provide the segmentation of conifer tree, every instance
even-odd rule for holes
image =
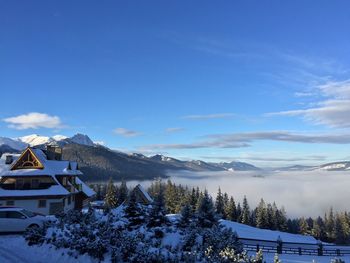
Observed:
[[[157,191],[154,196],[154,201],[152,205],[152,208],[150,212],[149,219],[147,226],[150,227],[157,227],[162,225],[167,222],[165,207],[164,188],[164,187],[161,182],[157,182],[156,187]]]
[[[246,224],[248,225],[250,221],[250,210],[248,202],[246,196],[244,196],[243,203],[241,219],[241,223]]]
[[[206,228],[210,228],[214,225],[217,224],[217,219],[214,208],[212,200],[207,191],[208,190],[205,190],[203,195],[200,199],[200,201],[198,206],[196,216],[197,214],[198,225],[201,227]]]
[[[224,208],[223,219],[227,219],[226,209],[227,209],[229,202],[229,197],[227,193],[226,192],[223,194]]]
[[[217,213],[219,217],[223,217],[223,216],[225,212],[224,213],[224,208],[225,208],[223,195],[221,191],[220,187],[219,187],[215,203],[215,207],[216,213]]]
[[[192,216],[193,218],[193,214],[192,207],[188,204],[186,204],[182,207],[181,212],[181,216],[178,225],[181,227],[188,227],[191,221]]]
[[[136,195],[135,191],[131,191],[128,200],[125,210],[125,214],[128,219],[129,222],[128,227],[129,229],[133,229],[140,225],[144,222],[144,213],[142,209],[140,203],[139,205],[136,199]]]
[[[325,215],[325,224],[327,237],[328,241],[333,242],[335,239],[335,220],[333,210],[333,208],[331,207],[328,215],[329,216]]]
[[[127,199],[128,195],[128,190],[126,182],[123,180],[121,183],[121,184],[118,190],[119,190],[118,193],[118,202],[119,206],[121,204]]]
[[[112,209],[117,207],[118,204],[117,195],[116,189],[114,185],[113,180],[114,179],[110,178],[108,183],[107,190],[105,198],[105,204],[108,209]]]
[[[226,214],[228,220],[233,221],[237,221],[237,210],[235,202],[233,197],[231,196],[229,200],[228,204],[225,210],[225,214]]]
[[[305,218],[303,216],[299,221],[299,233],[305,235],[309,234],[309,226]]]
[[[256,227],[261,228],[266,228],[268,224],[267,212],[266,205],[263,199],[262,198],[257,208],[256,215]]]

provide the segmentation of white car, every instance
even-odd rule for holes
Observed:
[[[23,232],[31,228],[38,228],[43,226],[44,222],[49,221],[45,216],[39,215],[25,209],[16,207],[0,207],[0,232]]]

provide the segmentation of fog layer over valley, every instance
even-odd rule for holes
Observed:
[[[323,216],[326,211],[332,206],[335,211],[339,211],[350,210],[348,203],[350,196],[349,186],[350,186],[350,172],[310,171],[280,172],[264,171],[240,172],[189,172],[176,172],[168,173],[172,181],[176,183],[195,187],[206,188],[212,195],[215,198],[219,185],[222,191],[227,193],[235,198],[235,200],[241,202],[245,194],[246,195],[250,206],[255,207],[262,197],[267,202],[271,202],[275,201],[278,206],[284,206],[289,217],[304,216]]]

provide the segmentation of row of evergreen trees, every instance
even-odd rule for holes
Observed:
[[[206,190],[202,191],[198,188],[188,188],[187,186],[177,185],[169,180],[166,183],[158,181],[152,183],[148,190],[151,196],[159,196],[159,189],[162,189],[161,195],[164,200],[164,206],[166,213],[182,213],[184,218],[191,218],[194,214],[198,215],[198,211],[203,209],[203,199],[209,203],[204,206],[209,207],[210,202],[213,207],[213,217],[225,219],[264,229],[279,230],[298,234],[311,235],[318,239],[328,242],[333,242],[341,244],[350,244],[350,215],[346,212],[335,214],[332,209],[322,217],[312,218],[303,218],[288,219],[284,207],[278,208],[275,203],[267,203],[262,199],[256,208],[251,209],[246,197],[243,198],[242,204],[226,193],[223,193],[219,187],[215,200],[212,199]],[[111,179],[107,186],[97,185],[93,186],[99,198],[104,199],[108,208],[113,208],[119,205],[125,201],[129,192],[125,181],[118,186],[116,186]]]

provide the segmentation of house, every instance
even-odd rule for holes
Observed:
[[[62,212],[66,212],[73,209],[79,209],[88,204],[89,200],[95,196],[95,192],[91,189],[80,179],[83,175],[76,162],[62,160],[62,149],[56,146],[47,146],[45,150],[41,149],[28,147],[20,155],[6,154],[2,155],[0,161],[0,206],[14,206],[21,207],[36,212],[44,214],[56,214]]]
[[[136,201],[141,204],[145,205],[149,205],[153,203],[153,200],[146,190],[139,184],[137,185],[136,185],[132,191],[134,191],[136,197]]]

